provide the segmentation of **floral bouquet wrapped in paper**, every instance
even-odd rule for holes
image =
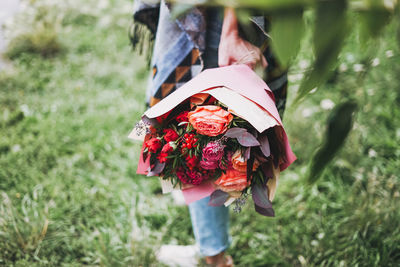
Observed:
[[[234,202],[236,212],[240,210],[248,195],[252,195],[256,212],[266,216],[274,216],[271,202],[274,196],[280,171],[288,167],[295,159],[274,102],[273,95],[267,85],[248,67],[243,64],[206,70],[145,112],[141,120],[130,134],[130,138],[144,140],[138,167],[138,173],[161,177],[163,192],[168,192],[177,188],[182,190],[187,204],[210,195],[209,205],[228,205]]]

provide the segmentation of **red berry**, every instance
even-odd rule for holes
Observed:
[[[194,138],[193,141],[196,142],[199,140],[196,138]]]
[[[196,146],[197,148],[197,144],[196,144],[191,145],[195,148]]]
[[[192,147],[191,143],[190,142],[187,146],[188,149],[191,149]]]
[[[189,135],[186,133],[184,135],[185,138],[188,138]]]
[[[186,143],[183,143],[182,146],[182,148],[185,148],[187,146]]]

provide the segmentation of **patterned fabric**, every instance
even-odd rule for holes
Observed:
[[[153,106],[165,97],[190,80],[201,71],[202,65],[201,66],[200,53],[198,48],[194,48],[173,71],[156,91],[154,95],[150,96],[149,106]],[[157,66],[153,66],[153,79],[157,74]]]

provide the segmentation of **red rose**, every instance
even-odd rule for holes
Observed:
[[[168,153],[173,151],[173,147],[168,143],[164,145],[161,151],[161,153],[165,153],[169,154]]]
[[[179,137],[179,135],[172,129],[164,129],[163,132],[165,133],[164,140],[167,142],[174,141],[178,139]]]
[[[199,159],[194,155],[191,157],[188,155],[185,160],[186,160],[186,164],[190,170],[191,169],[192,169],[198,165],[199,161]]]
[[[188,122],[188,118],[187,116],[189,112],[187,111],[185,111],[183,112],[176,117],[176,121],[180,123],[181,122]]]
[[[163,163],[167,161],[169,159],[165,158],[168,156],[168,153],[165,153],[161,152],[161,153],[157,155],[157,158],[160,163]]]
[[[161,148],[162,144],[161,145],[161,140],[160,140],[157,138],[152,138],[145,143],[147,144],[145,144],[148,149],[151,153],[155,153]]]

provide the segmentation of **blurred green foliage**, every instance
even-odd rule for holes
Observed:
[[[13,68],[0,71],[0,266],[161,266],[155,260],[155,252],[161,244],[177,244],[186,245],[194,243],[189,215],[186,207],[175,206],[170,195],[161,195],[158,179],[135,175],[140,145],[131,142],[125,137],[143,112],[147,72],[144,60],[131,52],[127,35],[131,16],[131,2],[126,0],[102,1],[67,1],[55,6],[44,0],[38,0],[49,13],[54,12],[62,18],[57,29],[57,39],[64,51],[46,59],[37,51],[20,50],[13,57]],[[399,21],[394,19],[366,49],[360,49],[359,33],[364,29],[349,17],[349,23],[355,27],[345,41],[332,75],[316,94],[313,90],[297,107],[291,107],[295,94],[315,58],[312,52],[313,32],[309,26],[316,14],[306,11],[304,40],[290,70],[289,107],[285,114],[284,123],[298,160],[282,176],[274,203],[276,218],[267,218],[257,215],[249,205],[239,214],[231,213],[231,231],[233,242],[230,251],[237,266],[398,266],[400,262],[400,181],[398,173],[400,166],[400,82],[399,49],[396,39]],[[323,137],[332,108],[347,99],[357,99],[359,111],[354,115],[353,129],[343,147],[315,185],[308,186],[305,179],[308,164]],[[12,26],[25,28],[20,14]]]

